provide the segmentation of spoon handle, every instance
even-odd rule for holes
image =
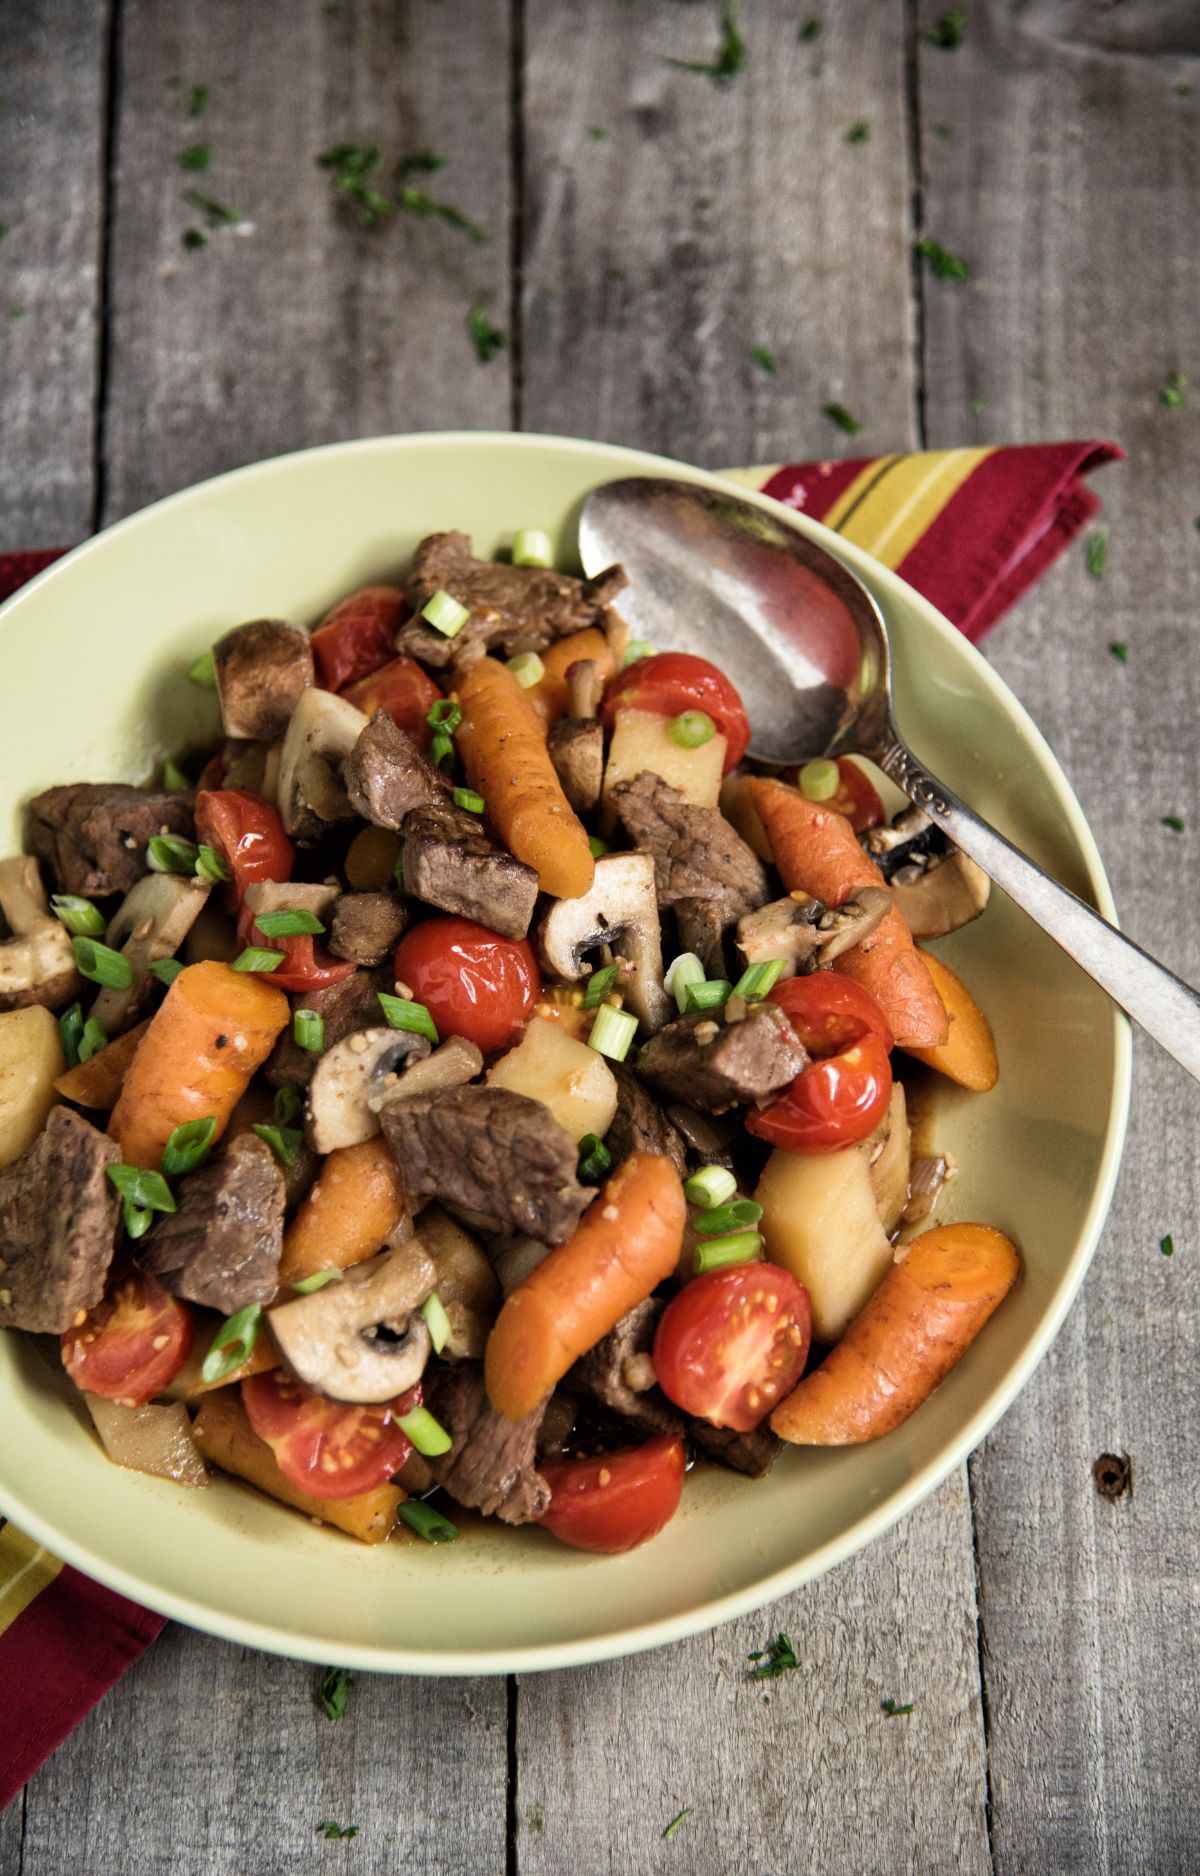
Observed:
[[[873,753],[875,760],[901,789],[1107,992],[1118,1004],[1195,1078],[1200,1080],[1200,995],[1122,934],[1003,837],[924,768],[897,738]]]

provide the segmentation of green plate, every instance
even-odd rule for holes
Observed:
[[[30,1338],[0,1334],[0,1507],[38,1541],[102,1582],[173,1617],[238,1642],[322,1662],[393,1671],[458,1674],[560,1667],[666,1643],[768,1602],[854,1554],[937,1486],[1004,1411],[1047,1348],[1086,1270],[1108,1205],[1118,1163],[1129,1094],[1129,1027],[1102,995],[1010,902],[996,893],[985,916],[938,948],[966,977],[995,1028],[1002,1070],[998,1088],[983,1098],[946,1086],[937,1098],[936,1141],[962,1164],[939,1216],[988,1222],[1013,1235],[1025,1255],[1025,1278],[953,1374],[906,1426],[878,1443],[850,1450],[790,1451],[762,1483],[707,1467],[689,1481],[679,1515],[651,1546],[612,1560],[568,1551],[542,1532],[474,1524],[459,1545],[359,1547],[223,1479],[197,1494],[111,1466],[67,1388]],[[569,565],[578,503],[595,483],[636,472],[714,480],[696,470],[628,450],[562,439],[471,433],[371,440],[312,450],[230,474],[159,502],[66,557],[0,609],[0,690],[8,723],[0,752],[0,797],[9,847],[19,844],[22,802],[36,790],[62,780],[145,779],[155,761],[215,724],[212,702],[183,679],[185,667],[228,625],[263,614],[309,621],[358,583],[401,577],[413,546],[428,531],[460,526],[487,555],[529,524],[550,530]],[[1025,712],[974,649],[904,582],[814,523],[764,503],[848,561],[878,595],[894,631],[899,720],[918,753],[986,816],[1072,888],[1112,916],[1113,905],[1094,841],[1060,768]]]

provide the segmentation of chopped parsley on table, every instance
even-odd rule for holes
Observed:
[[[467,329],[475,348],[477,358],[481,364],[489,364],[507,346],[507,338],[503,331],[491,325],[483,306],[477,302],[470,310],[467,316]]]
[[[1111,641],[1108,646],[1109,653],[1118,661],[1123,664],[1128,662],[1129,646],[1127,642],[1121,641]]]
[[[686,1819],[691,1813],[692,1807],[685,1807],[669,1822],[662,1832],[662,1840],[669,1840],[676,1834]]]
[[[487,239],[486,233],[453,204],[434,197],[409,179],[415,174],[435,172],[445,167],[445,159],[428,150],[419,150],[399,159],[392,174],[397,192],[395,199],[379,190],[374,181],[383,160],[378,146],[346,143],[333,146],[317,158],[318,164],[330,172],[334,188],[354,205],[361,226],[373,229],[397,209],[416,215],[440,219],[482,245]]]
[[[189,189],[184,192],[184,200],[194,207],[202,211],[211,225],[228,225],[242,223],[247,218],[238,210],[230,207],[196,189]]]
[[[727,86],[744,67],[746,55],[745,41],[738,24],[736,0],[724,0],[721,12],[721,35],[715,59],[711,61],[685,60],[667,57],[664,62],[680,70],[707,76],[719,87]]]
[[[881,1701],[881,1709],[887,1717],[899,1717],[909,1715],[914,1709],[914,1702],[900,1704],[890,1697]]]
[[[923,40],[931,45],[944,50],[958,50],[963,44],[966,21],[966,9],[955,8],[947,11],[931,26],[922,33]]]
[[[1161,825],[1181,834],[1185,830],[1185,822],[1182,817],[1173,814],[1161,817]]]
[[[1184,374],[1177,370],[1172,370],[1167,375],[1159,395],[1159,402],[1165,408],[1174,409],[1184,407],[1186,403],[1187,380]]]
[[[335,1820],[331,1818],[320,1821],[316,1827],[316,1834],[323,1834],[326,1839],[346,1839],[355,1837],[358,1833],[359,1827],[355,1825],[343,1827]]]
[[[1169,1257],[1174,1255],[1175,1248],[1173,1235],[1169,1233],[1163,1236],[1159,1242],[1159,1248],[1162,1255]]]
[[[1105,525],[1093,529],[1086,541],[1086,565],[1088,574],[1094,579],[1101,580],[1106,573],[1109,531]]]
[[[868,120],[857,120],[846,133],[845,140],[848,144],[856,145],[865,143],[870,139],[871,127]]]
[[[192,87],[190,93],[187,114],[190,119],[197,119],[202,115],[206,107],[209,97],[209,89],[206,85],[198,84]]]
[[[777,367],[774,356],[768,347],[762,344],[752,346],[750,355],[753,362],[767,375],[775,375]]]
[[[207,144],[195,144],[181,151],[178,158],[179,168],[189,172],[200,172],[208,169],[211,162],[211,147]]]
[[[831,403],[823,406],[823,414],[844,433],[852,436],[858,434],[863,426],[841,403]]]
[[[590,125],[587,133],[590,139],[594,141],[602,141],[607,139],[608,133],[606,129],[599,125]]]
[[[822,19],[816,15],[810,15],[804,21],[800,30],[800,39],[802,43],[811,43],[819,37],[822,30]]]
[[[750,1670],[750,1679],[757,1680],[779,1677],[785,1672],[798,1668],[799,1664],[790,1637],[784,1632],[780,1632],[775,1639],[766,1649],[750,1653],[746,1659],[759,1664]]]
[[[969,266],[963,258],[950,252],[932,237],[923,237],[914,244],[916,253],[928,261],[935,276],[941,279],[966,280],[969,276]]]
[[[324,1671],[319,1692],[320,1702],[328,1718],[335,1721],[343,1717],[347,1709],[350,1691],[354,1681],[353,1675],[345,1668],[331,1667]]]

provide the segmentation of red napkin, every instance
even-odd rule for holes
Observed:
[[[1110,442],[1083,442],[920,453],[844,461],[813,462],[734,472],[736,478],[815,518],[896,569],[974,641],[981,637],[1067,546],[1101,505],[1083,479],[1092,469],[1124,457]],[[0,1524],[0,1719],[0,1809],[158,1634],[164,1619],[101,1587],[35,1545],[13,1526]],[[56,559],[62,550],[0,555],[0,600]]]

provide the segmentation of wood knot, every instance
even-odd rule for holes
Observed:
[[[1094,1483],[1099,1495],[1114,1500],[1132,1493],[1132,1465],[1128,1454],[1103,1453],[1095,1461],[1092,1468]]]

